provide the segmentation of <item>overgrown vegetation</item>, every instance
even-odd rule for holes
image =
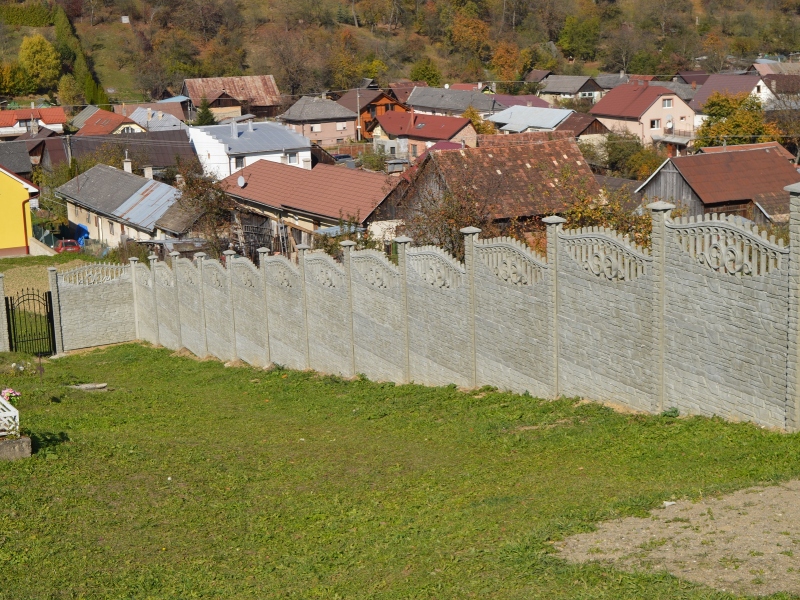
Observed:
[[[4,383],[23,394],[19,401],[23,430],[33,438],[34,456],[28,460],[0,463],[3,541],[0,561],[6,574],[4,594],[20,598],[60,596],[65,589],[77,597],[251,597],[494,598],[734,599],[733,595],[689,583],[663,573],[625,573],[597,564],[571,565],[561,561],[550,543],[574,533],[589,531],[598,521],[631,515],[642,516],[668,499],[706,497],[759,483],[774,483],[800,475],[799,437],[715,419],[630,415],[573,400],[545,401],[486,388],[474,392],[354,381],[278,369],[226,368],[219,362],[176,357],[170,352],[126,344],[45,363],[42,382],[37,374],[13,374],[9,365],[32,359],[2,354],[0,366]],[[66,388],[66,384],[108,382],[110,392],[92,393]]]

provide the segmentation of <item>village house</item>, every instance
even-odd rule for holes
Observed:
[[[465,91],[442,88],[416,87],[409,96],[406,104],[413,108],[414,112],[433,115],[454,116],[461,116],[469,108],[473,108],[484,118],[507,108],[490,95],[475,91]]]
[[[113,111],[124,116],[132,117],[135,112],[140,109],[150,109],[152,113],[162,113],[166,115],[170,115],[176,119],[183,122],[187,121],[181,102],[176,102],[160,101],[162,102],[138,103],[125,103],[113,105]]]
[[[29,239],[32,235],[31,200],[38,198],[39,190],[33,183],[0,166],[0,257],[30,254],[30,244]]]
[[[394,97],[397,102],[401,104],[406,105],[409,97],[415,87],[429,87],[427,81],[413,81],[405,79],[389,83],[389,88],[387,92],[390,96]]]
[[[309,139],[280,124],[272,122],[249,122],[244,124],[231,123],[231,124],[189,128],[188,132],[198,158],[204,169],[210,175],[222,179],[261,159],[277,162],[281,162],[301,168],[310,169],[312,165],[311,143]]]
[[[531,94],[509,95],[511,94],[491,94],[491,97],[498,103],[508,108],[515,106],[523,106],[545,108],[549,108],[552,106],[537,95]]]
[[[639,137],[643,144],[662,142],[668,145],[668,151],[678,154],[687,148],[694,136],[694,112],[688,104],[672,91],[659,85],[650,85],[644,81],[633,81],[609,91],[589,112],[596,117],[611,131],[623,131],[631,133]]]
[[[96,109],[83,119],[82,118],[80,128],[74,136],[86,136],[113,135],[123,133],[132,133],[145,131],[143,127],[131,119],[122,115],[94,107],[90,107]],[[75,126],[75,120],[73,120],[73,126]]]
[[[156,223],[179,198],[181,192],[173,187],[146,177],[141,177],[130,172],[130,161],[126,161],[124,171],[102,164],[98,164],[56,189],[55,195],[66,202],[68,220],[75,237],[81,237],[80,232],[88,233],[88,237],[114,248],[126,240],[144,241],[167,237],[167,232],[158,229]]]
[[[7,142],[0,142],[0,166],[14,174],[25,179],[29,179],[33,170],[33,165],[25,141],[9,141]]]
[[[526,74],[524,81],[527,83],[532,83],[541,84],[546,78],[552,74],[552,71],[548,70],[537,69],[533,69]]]
[[[550,75],[542,82],[543,87],[538,94],[552,105],[556,106],[562,101],[566,100],[583,101],[593,104],[600,100],[604,91],[602,87],[590,77],[584,76]]]
[[[706,154],[726,152],[738,152],[752,150],[766,149],[773,150],[789,162],[794,163],[796,157],[777,141],[765,142],[748,144],[717,146],[709,146],[698,149],[700,153]]]
[[[303,96],[288,110],[277,118],[285,124],[293,131],[312,140],[312,142],[321,146],[332,146],[359,139],[356,127],[357,116],[356,112],[334,101],[314,96]]]
[[[101,150],[105,151],[113,149],[118,150],[120,154],[126,153],[140,165],[150,167],[155,171],[167,169],[174,169],[180,163],[186,164],[198,158],[186,130],[173,130],[171,131],[157,131],[126,133],[111,135],[73,137],[66,143],[73,158],[78,159],[95,154]]]
[[[753,75],[714,74],[709,76],[705,83],[700,87],[689,105],[695,112],[695,127],[700,127],[707,117],[703,112],[703,108],[707,100],[715,93],[730,95],[747,94],[759,99],[763,107],[770,105],[775,99],[775,95],[764,81],[761,76]]]
[[[192,120],[197,109],[205,98],[208,101],[214,113],[221,116],[237,116],[247,112],[261,118],[276,117],[283,102],[273,75],[199,78],[185,79],[182,87],[181,95],[189,98],[189,112]]]
[[[710,75],[706,72],[702,70],[682,70],[677,72],[673,78],[673,82],[697,86],[701,86],[706,82]]]
[[[61,106],[48,108],[32,108],[0,111],[0,140],[13,139],[24,133],[35,132],[42,128],[47,128],[57,133],[63,133],[67,118]]]
[[[149,107],[139,107],[130,114],[129,118],[144,128],[145,131],[161,131],[184,130],[189,128],[184,122],[177,118],[172,114],[159,110],[155,110]]]
[[[758,148],[742,151],[704,153],[668,159],[636,190],[652,202],[659,200],[669,202],[685,208],[690,216],[719,213],[738,215],[762,225],[785,221],[789,212],[789,194],[783,187],[800,182],[800,175],[794,165],[787,161],[784,153],[772,148]]]
[[[796,75],[800,75],[800,63],[792,62],[780,62],[768,59],[759,59],[746,70],[748,74],[764,76],[777,74]]]
[[[386,113],[377,117],[373,124],[372,134],[374,147],[376,152],[382,151],[392,158],[413,160],[438,141],[452,141],[468,147],[475,147],[477,134],[470,120],[464,117],[449,117],[412,113]]]
[[[376,117],[387,112],[406,112],[407,108],[399,103],[392,97],[380,90],[359,89],[348,91],[338,99],[337,103],[359,115],[356,127],[361,139],[372,139],[371,126]]]
[[[504,133],[520,133],[532,130],[544,130],[551,131],[576,111],[570,109],[544,108],[521,106],[514,106],[488,117],[488,121],[492,122]]]
[[[365,227],[374,219],[375,213],[391,189],[391,182],[382,174],[323,164],[318,164],[311,170],[293,169],[287,165],[263,160],[258,160],[235,175],[221,180],[228,194],[238,205],[234,219],[234,230],[240,244],[248,255],[254,255],[257,248],[262,245],[274,252],[293,253],[299,243],[312,245],[314,232],[322,228],[338,226],[340,219],[353,219],[358,226]]]

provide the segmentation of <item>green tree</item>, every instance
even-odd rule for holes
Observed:
[[[780,131],[774,123],[766,122],[764,113],[759,99],[746,93],[735,95],[729,95],[716,92],[711,95],[702,108],[707,117],[697,132],[695,147],[733,145],[778,140],[780,136]]]
[[[69,74],[64,74],[59,81],[57,94],[60,104],[67,106],[78,106],[83,104],[85,100],[82,89],[73,76]]]
[[[54,47],[41,34],[23,38],[19,53],[19,62],[25,69],[40,90],[52,90],[56,85],[60,72],[60,58]]]
[[[491,122],[483,119],[475,108],[470,105],[462,115],[462,117],[469,118],[475,130],[479,134],[496,134],[497,132],[495,125]]]
[[[430,57],[425,57],[414,63],[410,72],[410,78],[414,81],[426,81],[430,87],[440,87],[442,83],[442,73]]]
[[[576,59],[587,60],[593,60],[597,51],[600,33],[600,21],[597,17],[581,20],[574,16],[568,16],[565,21],[564,26],[558,41],[559,45],[566,54]]]
[[[214,125],[218,123],[213,113],[210,109],[207,99],[203,96],[194,124],[199,126],[208,125]]]

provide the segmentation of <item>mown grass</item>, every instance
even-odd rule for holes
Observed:
[[[225,367],[219,363],[172,356],[169,351],[128,344],[47,362],[44,375],[0,376],[24,395],[20,404],[23,428],[30,432],[36,449],[32,459],[0,464],[0,567],[4,575],[2,598],[641,598],[728,598],[732,597],[664,574],[629,574],[597,565],[569,565],[552,553],[551,540],[590,529],[598,520],[641,514],[670,498],[702,496],[797,476],[800,470],[798,437],[713,419],[680,419],[619,414],[601,406],[566,400],[552,402],[488,390],[476,392],[342,380],[310,373]],[[112,391],[92,393],[68,389],[66,384],[107,381]],[[20,358],[3,354],[2,364]]]

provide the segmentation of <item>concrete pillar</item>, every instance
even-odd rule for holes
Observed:
[[[542,219],[546,226],[547,246],[547,259],[550,275],[551,311],[551,324],[553,373],[552,388],[553,397],[557,398],[561,396],[559,359],[559,296],[558,265],[559,248],[558,235],[567,219],[556,216],[550,216]]]
[[[225,257],[225,265],[228,272],[228,284],[229,316],[230,323],[229,328],[231,339],[231,360],[238,360],[236,333],[235,306],[233,290],[234,281],[233,274],[234,261],[236,260],[236,252],[232,250],[227,250],[222,253]]]
[[[206,317],[205,296],[204,291],[205,287],[204,278],[204,261],[207,255],[202,252],[194,253],[194,258],[199,275],[198,291],[201,316],[199,327],[201,338],[201,350],[202,354],[201,358],[208,356],[207,333]]]
[[[264,300],[263,304],[264,308],[265,347],[265,366],[271,365],[270,340],[269,313],[268,295],[267,291],[268,287],[268,279],[266,269],[266,260],[269,255],[269,249],[265,247],[257,248],[259,259],[259,267],[261,272],[264,285],[263,293],[264,295]]]
[[[401,296],[402,310],[402,322],[403,338],[402,342],[404,351],[404,379],[403,383],[411,383],[410,347],[409,326],[408,312],[409,314],[408,299],[408,281],[407,283],[408,268],[407,251],[412,239],[405,236],[401,236],[392,240],[397,244],[398,252],[398,265],[400,273]]]
[[[464,236],[465,256],[465,266],[468,283],[467,291],[469,295],[468,302],[468,326],[471,340],[470,357],[470,387],[474,388],[478,387],[477,362],[477,343],[475,317],[476,311],[475,284],[475,244],[482,229],[474,227],[461,228],[460,231]]]
[[[786,411],[785,426],[787,430],[794,432],[800,431],[800,184],[793,184],[783,189],[790,192],[790,213],[789,232],[790,236],[789,251],[789,325]]]
[[[5,302],[4,281],[4,274],[0,272],[0,352],[10,352],[10,344],[9,333],[7,325],[8,319]],[[56,310],[54,302],[54,312]]]
[[[301,281],[302,305],[303,320],[305,335],[305,355],[306,369],[311,369],[310,348],[308,317],[307,291],[306,282],[306,275],[305,262],[307,253],[310,249],[309,245],[301,244],[296,246],[298,253],[298,263]]]
[[[356,367],[355,340],[354,335],[354,311],[352,287],[352,252],[357,242],[346,240],[339,243],[343,250],[343,263],[347,280],[347,288],[349,313],[349,325],[351,360],[351,376],[354,378],[357,372]]]
[[[136,280],[137,272],[137,266],[140,259],[134,257],[129,258],[131,277],[133,304],[133,309],[135,332],[135,339],[140,341],[139,315],[138,298],[138,293]]]
[[[58,283],[58,272],[56,267],[48,267],[48,278],[52,299],[55,336],[56,354],[62,354],[64,350],[63,334],[61,318],[61,307]]]
[[[155,338],[153,342],[156,346],[160,346],[160,334],[159,313],[156,273],[155,266],[158,261],[157,255],[152,254],[148,256],[150,267],[150,276],[152,283],[152,295],[154,310],[153,310],[155,326]]]
[[[676,205],[660,201],[646,205],[651,212],[652,225],[651,240],[651,250],[654,286],[653,293],[653,334],[654,354],[653,358],[655,381],[654,400],[652,406],[653,412],[660,413],[665,410],[665,378],[664,373],[665,351],[665,299],[666,295],[665,280],[666,222]]]
[[[177,322],[176,327],[177,345],[178,349],[183,348],[182,339],[182,326],[180,306],[180,295],[178,285],[178,275],[177,260],[180,256],[180,252],[174,251],[169,253],[170,259],[170,265],[172,273],[173,286],[176,306],[176,314]]]

